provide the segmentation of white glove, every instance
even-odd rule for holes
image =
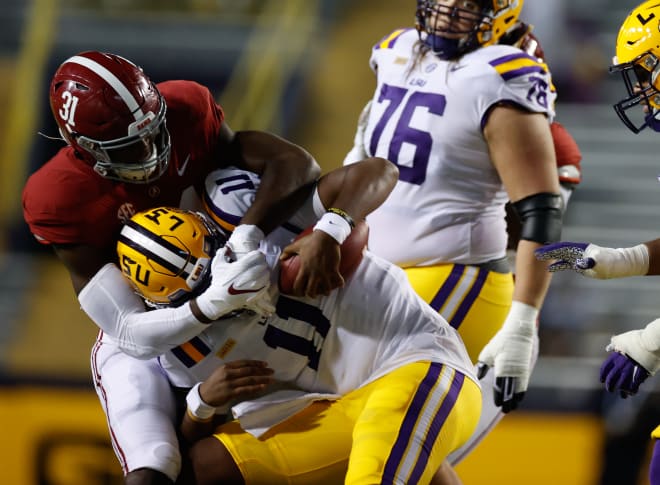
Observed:
[[[565,270],[573,270],[586,276],[598,279],[605,279],[644,275],[648,273],[649,265],[649,257],[647,245],[641,244],[627,248],[613,248],[601,247],[594,244],[581,242],[557,242],[538,248],[535,252],[536,258],[543,261],[556,260],[547,267],[550,272],[555,272]]]
[[[269,292],[271,270],[267,263],[265,255],[258,251],[252,251],[246,254],[236,261],[226,261],[228,248],[222,247],[215,255],[211,264],[211,282],[209,287],[196,299],[198,307],[207,318],[214,320],[232,311],[240,309],[248,309],[265,316],[271,315],[275,310]]]
[[[231,251],[227,258],[237,260],[249,253],[258,249],[261,241],[263,240],[265,236],[262,230],[255,225],[240,224],[233,231],[226,244],[226,245]]]
[[[513,301],[508,315],[502,327],[498,332],[482,350],[478,358],[478,376],[481,378],[486,375],[490,367],[494,367],[495,377],[494,397],[496,406],[502,406],[502,411],[506,413],[516,408],[518,403],[522,400],[527,389],[531,372],[533,348],[537,330],[536,323],[539,310],[532,306],[517,301]]]
[[[610,351],[615,351],[625,355],[634,360],[643,367],[653,376],[660,368],[660,319],[657,319],[647,325],[644,329],[629,331],[612,337],[610,343],[605,350]]]

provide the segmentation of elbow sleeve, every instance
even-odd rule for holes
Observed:
[[[521,239],[537,242],[543,244],[559,241],[561,236],[562,221],[563,215],[563,204],[561,195],[550,193],[539,193],[524,198],[511,204],[520,219],[521,223]]]

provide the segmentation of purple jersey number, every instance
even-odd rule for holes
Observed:
[[[243,189],[247,189],[254,190],[255,188],[254,184],[251,179],[249,175],[245,174],[238,174],[234,175],[218,178],[214,181],[224,195],[234,191]]]
[[[331,323],[323,314],[320,309],[305,303],[280,295],[276,305],[276,313],[279,318],[287,320],[291,318],[312,326],[312,337],[308,339],[304,337],[290,333],[269,323],[264,334],[263,340],[270,348],[283,348],[308,358],[307,366],[316,371],[318,367],[324,340],[330,329]]]
[[[432,93],[413,92],[404,105],[390,142],[387,157],[399,167],[399,180],[419,185],[425,181],[428,163],[433,144],[433,140],[430,133],[414,128],[410,124],[417,108],[425,108],[431,114],[443,116],[446,105],[446,99],[444,95]],[[375,155],[382,135],[385,128],[403,101],[408,91],[404,88],[384,84],[381,89],[378,103],[389,102],[381,118],[375,126],[369,145],[371,154]],[[414,155],[412,160],[400,160],[400,153],[404,142],[415,147]]]

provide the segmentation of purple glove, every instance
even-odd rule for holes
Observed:
[[[593,268],[595,264],[594,258],[584,258],[584,252],[590,243],[572,242],[558,242],[543,246],[535,250],[535,255],[537,259],[542,261],[551,260],[558,260],[547,267],[549,272],[555,272],[569,269],[581,272]]]
[[[622,398],[626,398],[637,393],[641,384],[648,378],[649,372],[637,362],[626,355],[618,352],[611,352],[602,364],[600,371],[600,381],[605,384],[606,391],[615,392],[618,390]]]

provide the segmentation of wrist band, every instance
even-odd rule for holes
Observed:
[[[340,244],[342,244],[351,233],[352,228],[349,222],[342,216],[332,212],[326,212],[314,226],[313,230],[320,230],[328,234]]]
[[[349,226],[350,224],[351,229],[355,228],[355,224],[354,220],[348,213],[341,209],[332,207],[328,209],[327,208],[327,212],[336,214],[340,216],[348,222]]]
[[[187,412],[193,420],[202,422],[211,420],[216,413],[216,407],[209,405],[203,401],[199,393],[200,382],[191,388],[186,397],[187,408]]]

